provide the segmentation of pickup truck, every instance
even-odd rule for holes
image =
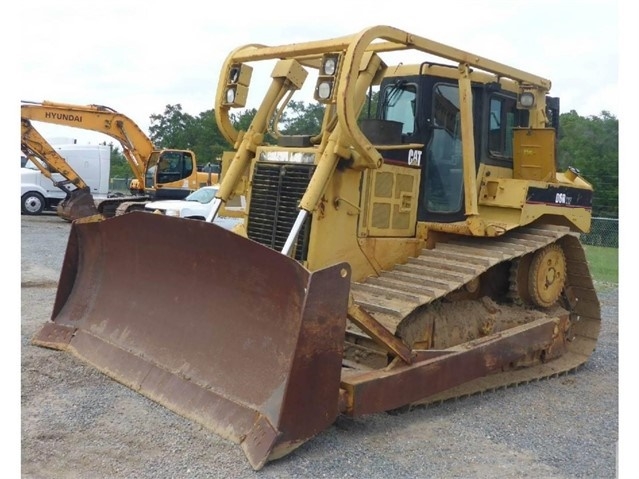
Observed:
[[[145,205],[145,211],[157,213],[184,218],[205,220],[212,207],[212,203],[219,186],[220,185],[211,185],[202,187],[190,194],[182,200],[163,200],[150,202]],[[228,229],[232,229],[236,225],[243,221],[238,217],[218,216],[214,222]],[[231,212],[241,212],[245,207],[245,197],[235,197],[226,207],[226,211]]]

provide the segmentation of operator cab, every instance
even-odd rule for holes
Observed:
[[[160,150],[152,153],[146,173],[145,178],[146,188],[154,188],[153,195],[158,199],[165,197],[176,199],[187,196],[191,191],[183,188],[183,181],[191,176],[195,168],[197,168],[193,153],[186,150]]]
[[[376,145],[392,145],[381,149],[385,162],[421,169],[421,185],[417,220],[444,223],[461,221],[465,219],[464,198],[462,140],[459,85],[456,79],[457,72],[455,68],[436,65],[437,75],[417,74],[386,78],[381,82],[375,111],[371,105],[375,95],[369,95],[369,105],[363,108],[376,112],[374,118],[362,120],[361,125],[362,132]],[[475,164],[477,169],[481,163],[513,169],[513,130],[518,127],[528,127],[529,111],[517,108],[517,92],[508,90],[493,82],[488,83],[472,82],[472,103],[474,135]],[[433,67],[429,64],[423,64],[416,68],[423,72]],[[558,99],[554,116],[558,118]],[[450,69],[450,78],[444,74]]]

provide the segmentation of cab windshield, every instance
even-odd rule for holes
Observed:
[[[187,201],[193,201],[198,202],[202,204],[206,204],[212,201],[217,191],[217,188],[202,188],[190,194],[184,199]]]

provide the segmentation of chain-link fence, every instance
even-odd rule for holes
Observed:
[[[618,248],[619,224],[618,218],[612,218],[592,217],[591,229],[589,233],[580,235],[582,243],[589,245],[608,247]]]

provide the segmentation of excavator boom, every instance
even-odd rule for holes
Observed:
[[[600,307],[578,235],[589,230],[593,188],[574,167],[558,172],[555,161],[559,100],[550,96],[550,80],[387,26],[374,26],[345,37],[272,47],[254,44],[233,49],[222,66],[215,101],[216,122],[233,149],[222,157],[222,181],[207,222],[136,213],[92,223],[73,223],[52,318],[34,337],[34,344],[71,351],[117,380],[240,444],[254,469],[283,456],[330,425],[339,414],[358,416],[453,398],[570,371],[587,361],[595,346],[600,328]],[[314,76],[313,100],[323,109],[322,124],[294,134],[279,125],[310,75]],[[229,233],[211,222],[237,194],[247,199],[242,226]],[[253,121],[245,130],[237,130],[232,121],[234,109],[247,107],[247,95],[265,84]],[[253,82],[253,63],[271,62],[271,83]],[[392,62],[400,52],[416,62]],[[177,281],[157,282],[169,276]]]

